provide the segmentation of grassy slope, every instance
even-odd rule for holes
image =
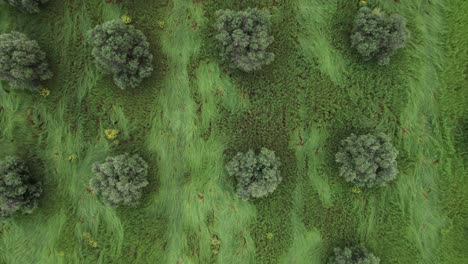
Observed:
[[[1,155],[16,153],[33,161],[32,166],[45,183],[45,195],[36,214],[5,221],[0,246],[0,261],[12,263],[307,263],[323,261],[333,247],[352,241],[363,241],[386,263],[462,263],[468,257],[464,253],[463,223],[466,219],[466,181],[463,175],[466,162],[466,88],[467,38],[462,26],[468,6],[459,0],[442,7],[442,1],[381,2],[386,11],[397,11],[408,17],[412,38],[407,49],[396,56],[389,67],[383,68],[370,63],[362,64],[356,54],[349,51],[348,34],[356,5],[347,1],[211,1],[127,1],[123,5],[105,4],[100,1],[52,1],[40,15],[26,16],[9,9],[0,9],[2,32],[13,28],[28,33],[46,49],[56,76],[49,84],[51,96],[47,98],[25,92],[0,92]],[[155,72],[138,90],[122,91],[116,89],[110,78],[95,72],[83,34],[93,25],[119,16],[128,13],[149,38],[155,59]],[[255,74],[245,74],[231,69],[220,63],[210,27],[216,10],[222,8],[242,9],[250,6],[269,8],[273,15],[276,61]],[[392,134],[400,152],[401,179],[387,189],[352,195],[350,187],[338,178],[333,156],[339,140],[351,132],[367,132],[376,129]],[[125,151],[139,151],[152,166],[149,189],[140,208],[115,210],[103,206],[86,192],[90,164],[108,155]],[[234,197],[233,183],[223,172],[223,162],[236,152],[263,146],[274,149],[283,161],[283,183],[271,197],[250,203],[241,202]],[[110,127],[120,128],[119,143],[109,143],[103,137],[103,130]],[[83,232],[90,232],[99,245],[96,250],[81,241]],[[215,239],[221,242],[219,250],[212,250]],[[79,156],[76,162],[67,161],[70,154]]]

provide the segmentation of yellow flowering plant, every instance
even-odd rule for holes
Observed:
[[[126,24],[130,24],[132,21],[131,17],[130,17],[127,15],[123,15],[121,18],[124,23]]]
[[[76,161],[77,157],[78,158],[76,154],[72,154],[68,156],[68,161],[72,162]]]
[[[356,186],[352,188],[352,193],[358,194],[362,192],[361,188]]]
[[[109,140],[112,140],[116,139],[119,133],[119,130],[115,129],[105,129],[104,133],[106,138]]]
[[[84,241],[90,246],[93,248],[97,248],[98,246],[98,244],[96,240],[94,240],[89,232],[84,232],[82,235],[83,241]]]
[[[39,95],[43,97],[48,97],[50,95],[50,91],[49,89],[44,87],[44,88],[39,89]]]

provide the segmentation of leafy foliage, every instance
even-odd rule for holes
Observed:
[[[328,264],[380,264],[380,259],[370,252],[363,246],[355,246],[350,248],[346,247],[342,248],[334,248],[334,255],[329,258]]]
[[[37,199],[40,195],[42,191],[41,184],[33,181],[28,168],[24,162],[16,157],[9,156],[0,161],[0,217],[7,217],[19,212],[27,214],[32,212],[37,206]]]
[[[50,0],[6,0],[6,2],[15,7],[27,13],[37,13],[40,11],[39,6],[48,2]]]
[[[352,47],[356,48],[357,50],[365,60],[377,59],[378,64],[385,65],[390,62],[390,57],[394,55],[398,49],[403,48],[409,36],[409,32],[406,27],[406,22],[405,18],[397,14],[387,16],[377,8],[372,10],[367,7],[361,7],[358,12],[354,22],[354,26],[351,38]]]
[[[130,156],[128,153],[113,157],[108,157],[102,164],[93,164],[93,171],[96,177],[90,180],[91,189],[98,195],[98,197],[106,203],[115,207],[121,205],[125,205],[136,206],[142,195],[142,188],[148,185],[148,182],[146,178],[148,173],[148,165],[140,156],[136,155]]]
[[[17,32],[12,32],[10,33],[0,34],[0,79],[9,81],[12,87],[19,88],[38,88],[40,82],[52,78],[52,73],[49,69],[46,59],[45,53],[41,50],[37,41],[29,39],[25,34]]]
[[[239,196],[243,199],[247,199],[251,197],[258,198],[266,196],[275,190],[282,179],[279,170],[280,162],[278,158],[276,157],[274,152],[263,147],[257,156],[252,149],[245,153],[238,153],[226,166],[229,175],[237,178],[237,191]]]
[[[236,67],[247,72],[259,69],[264,65],[270,64],[274,58],[274,54],[266,51],[268,47],[273,41],[273,37],[269,35],[270,19],[269,14],[254,8],[243,11],[221,10],[217,11],[217,17],[216,28],[218,32],[216,38],[222,45],[221,53],[222,57],[230,63],[231,67]]]
[[[102,71],[113,75],[114,81],[119,88],[124,89],[129,87],[133,88],[139,85],[143,79],[149,76],[153,70],[152,63],[153,57],[149,50],[149,44],[144,34],[133,26],[120,20],[113,20],[97,26],[89,32],[90,39],[93,46],[92,53],[95,59],[97,65]]]
[[[342,148],[336,155],[336,161],[341,164],[340,174],[348,182],[352,182],[360,187],[384,186],[388,182],[394,179],[398,173],[396,159],[398,152],[391,143],[388,137],[385,134],[381,133],[377,135],[370,134],[358,136],[353,134],[341,142]]]

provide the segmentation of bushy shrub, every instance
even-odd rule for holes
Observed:
[[[328,264],[380,264],[380,259],[370,252],[363,246],[355,246],[350,248],[346,247],[342,248],[334,248],[334,255],[329,258]]]
[[[31,40],[24,34],[17,32],[12,32],[10,33],[0,34],[0,79],[3,80],[9,81],[12,87],[17,88],[37,89],[41,81],[44,81],[51,78],[52,74],[47,64],[45,54],[41,49],[36,40]]]
[[[222,44],[221,55],[224,59],[230,63],[231,67],[236,67],[247,72],[259,69],[264,65],[271,63],[274,58],[274,54],[266,51],[268,47],[273,41],[273,37],[269,35],[270,21],[270,17],[268,13],[254,9],[248,9],[244,11],[220,10],[217,13],[217,17],[216,28],[218,32],[216,38]]]
[[[390,61],[390,57],[394,55],[398,49],[403,48],[409,36],[409,32],[406,27],[406,22],[405,18],[397,14],[389,16],[386,15],[378,9],[371,10],[369,7],[361,7],[358,12],[354,22],[354,26],[351,37],[352,47],[356,48],[357,50],[366,61],[369,60],[376,59],[379,65],[387,65]]]
[[[93,171],[95,174],[95,178],[91,179],[90,184],[91,188],[103,202],[112,206],[115,207],[122,205],[136,206],[142,195],[142,188],[148,185],[147,177],[148,171],[148,165],[140,156],[136,155],[130,156],[127,152],[125,154],[113,157],[109,157],[101,164],[95,163],[93,166]]]
[[[90,40],[93,47],[92,54],[95,58],[95,62],[99,69],[106,73],[112,74],[114,81],[119,88],[124,89],[129,87],[133,88],[139,85],[143,79],[149,76],[153,70],[152,63],[153,57],[149,50],[149,44],[145,35],[139,30],[134,28],[134,26],[127,24],[120,20],[113,20],[97,26],[89,32]]]
[[[50,0],[6,0],[6,2],[15,7],[19,9],[24,12],[29,13],[37,13],[40,11],[39,6],[48,2]]]
[[[9,156],[0,161],[0,217],[7,217],[19,212],[26,214],[31,213],[37,206],[37,200],[42,191],[40,183],[33,180],[31,176],[28,168],[24,162],[16,157]]]
[[[264,197],[271,193],[275,190],[282,179],[279,170],[280,162],[278,158],[276,157],[274,152],[265,148],[262,148],[259,154],[255,154],[252,149],[245,153],[238,153],[226,166],[228,174],[235,177],[237,180],[237,190],[239,197],[243,199]]]
[[[341,142],[342,148],[336,155],[336,161],[341,164],[340,174],[347,182],[351,182],[360,187],[384,186],[388,182],[394,179],[398,172],[396,159],[398,152],[391,143],[389,138],[383,132],[376,135],[369,134],[357,136],[353,134]]]

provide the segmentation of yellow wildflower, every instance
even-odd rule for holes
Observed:
[[[43,88],[39,89],[39,94],[43,97],[48,97],[50,94],[50,90],[47,88]]]
[[[160,29],[164,29],[165,25],[165,22],[164,21],[160,21],[159,20],[158,25]]]
[[[119,130],[115,129],[107,129],[103,132],[105,133],[105,137],[110,140],[115,140],[113,139],[117,138],[118,134],[119,134]]]
[[[274,234],[270,232],[266,234],[267,239],[271,240],[274,236]]]
[[[72,162],[76,160],[78,158],[76,154],[72,154],[68,157],[68,161]]]
[[[132,21],[131,17],[130,17],[127,15],[123,15],[121,18],[124,23],[126,24],[130,24]]]
[[[352,193],[358,194],[362,192],[360,191],[362,191],[360,187],[355,186],[355,187],[352,188]]]
[[[89,243],[90,246],[94,248],[97,248],[98,246],[98,245],[97,241],[93,240],[90,240]]]

